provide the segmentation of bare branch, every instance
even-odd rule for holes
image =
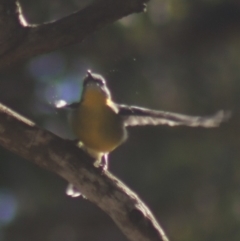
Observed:
[[[30,121],[14,112],[6,107],[0,104],[0,145],[11,151],[44,168],[56,173],[75,185],[92,202],[98,206],[112,218],[129,240],[138,241],[167,241],[165,234],[149,210],[136,194],[129,189],[120,181],[109,172],[102,174],[101,171],[93,166],[94,160],[77,147],[70,141],[64,140],[51,133],[40,128]],[[53,22],[35,26],[25,23],[19,6],[16,0],[0,0],[0,68],[9,66],[18,61],[32,57],[38,54],[46,53],[81,41],[95,31],[123,17],[135,12],[140,12],[144,10],[145,4],[148,0],[98,0],[84,9],[69,16]]]
[[[23,32],[22,29],[22,26],[19,20],[19,8],[16,2],[16,0],[0,0],[0,55],[6,54],[8,51],[18,44],[19,40],[20,37],[20,40]]]
[[[94,160],[70,141],[61,139],[52,133],[40,128],[32,122],[23,117],[4,106],[0,103],[0,144],[10,151],[15,153],[40,166],[60,175],[69,182],[74,184],[90,201],[94,203],[110,216],[129,240],[136,241],[166,241],[168,240],[163,231],[150,211],[144,203],[140,200],[138,196],[119,180],[109,172],[102,174],[101,171],[93,166]]]
[[[6,67],[18,61],[32,57],[38,54],[47,53],[66,46],[80,42],[92,33],[108,24],[112,23],[121,18],[130,14],[144,11],[145,7],[145,3],[150,0],[97,0],[85,8],[71,15],[56,21],[35,26],[29,25],[24,26],[20,20],[21,14],[20,7],[12,16],[16,21],[16,15],[20,21],[16,24],[17,28],[15,32],[11,31],[12,35],[10,39],[13,43],[8,43],[8,47],[0,46],[0,53],[5,53],[0,56],[0,68]],[[5,31],[7,31],[0,26],[0,35]],[[0,9],[2,4],[0,0]],[[8,22],[9,20],[10,16],[8,16]]]

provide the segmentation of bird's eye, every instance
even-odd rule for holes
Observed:
[[[102,79],[98,78],[94,79],[95,83],[96,82],[101,86],[105,85],[104,84],[104,81]]]

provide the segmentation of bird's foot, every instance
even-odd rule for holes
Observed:
[[[100,161],[99,159],[94,162],[94,165],[95,167],[100,169],[103,175],[108,169],[108,154],[104,154],[103,157],[102,155]]]

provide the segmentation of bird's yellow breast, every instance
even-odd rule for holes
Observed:
[[[78,109],[73,113],[72,124],[73,130],[75,134],[79,139],[86,147],[95,151],[100,152],[106,153],[110,152],[123,142],[126,138],[126,131],[123,122],[121,118],[112,107],[109,106],[109,100],[102,93],[95,89],[91,89],[84,93],[81,104],[80,104]]]

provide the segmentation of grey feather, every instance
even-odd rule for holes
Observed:
[[[227,111],[220,111],[213,115],[209,116],[191,116],[180,114],[162,111],[153,110],[132,106],[121,105],[117,105],[119,110],[118,114],[119,114],[124,118],[124,122],[125,126],[148,125],[163,125],[176,126],[181,125],[193,127],[201,127],[210,128],[219,126],[222,122],[226,121],[231,117],[231,113]]]

